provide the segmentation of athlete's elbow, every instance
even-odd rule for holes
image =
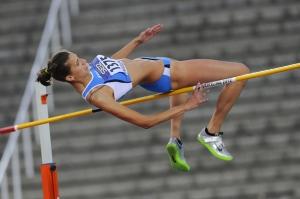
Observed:
[[[154,126],[153,124],[145,122],[141,123],[140,122],[139,126],[145,129],[148,129]]]
[[[250,73],[250,70],[245,64],[241,63],[237,63],[237,64],[239,68],[239,75],[242,75]]]
[[[145,124],[141,126],[142,128],[147,129],[151,128],[153,126],[146,124]]]
[[[148,129],[152,127],[151,125],[145,123],[137,122],[139,123],[133,123],[137,126],[145,129]]]
[[[143,129],[148,129],[156,125],[155,124],[152,120],[150,120],[152,119],[147,117],[145,118],[140,119],[137,125],[140,127],[145,128]]]

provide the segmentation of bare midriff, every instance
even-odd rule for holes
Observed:
[[[133,86],[135,86],[141,83],[148,83],[153,82],[160,78],[160,77],[163,72],[163,65],[162,61],[158,60],[153,60],[155,61],[150,60],[136,59],[132,60],[128,59],[119,60],[123,62],[132,80]]]

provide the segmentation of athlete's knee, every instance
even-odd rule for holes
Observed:
[[[250,70],[245,64],[241,63],[236,63],[239,71],[239,75],[242,75],[250,73]]]
[[[244,64],[242,63],[238,63],[240,64],[240,68],[241,74],[242,75],[250,73],[250,69]],[[242,86],[242,87],[246,87],[245,86],[247,82],[247,80],[241,82]]]

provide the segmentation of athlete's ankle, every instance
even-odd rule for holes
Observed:
[[[177,137],[173,136],[169,139],[173,139],[177,141],[175,142],[179,144],[178,145],[182,146],[183,144],[183,143],[180,137]]]
[[[217,135],[220,131],[220,129],[208,126],[205,128],[205,132],[209,135],[213,135],[211,136]]]

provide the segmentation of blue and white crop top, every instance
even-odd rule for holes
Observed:
[[[116,101],[132,89],[132,82],[130,77],[127,71],[125,66],[122,61],[113,59],[109,57],[102,55],[97,55],[92,61],[89,65],[89,69],[92,77],[90,81],[85,88],[82,93],[82,97],[86,100],[87,97],[91,91],[97,87],[100,87],[105,85],[111,87],[113,90],[115,99]]]

